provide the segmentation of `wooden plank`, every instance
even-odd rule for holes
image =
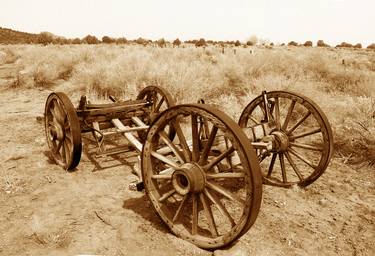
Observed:
[[[143,147],[142,143],[138,141],[138,140],[133,134],[129,133],[125,133],[123,134],[130,143],[140,152],[141,152]],[[113,119],[112,122],[118,129],[127,129],[131,127],[126,126],[118,119]]]

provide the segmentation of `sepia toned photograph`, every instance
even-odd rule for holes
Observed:
[[[375,254],[375,0],[234,0],[230,1],[114,0],[0,0],[0,256],[127,256],[140,255],[265,256],[314,255],[371,256]]]

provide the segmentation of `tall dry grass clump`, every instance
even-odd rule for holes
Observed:
[[[325,112],[333,127],[338,155],[353,162],[375,161],[375,108],[374,104],[375,92],[375,52],[365,50],[298,47],[291,49],[281,47],[272,49],[257,48],[250,54],[247,48],[238,48],[235,55],[232,51],[226,51],[223,55],[221,47],[211,46],[204,48],[187,47],[181,48],[163,47],[146,47],[138,45],[103,45],[38,46],[19,46],[14,52],[19,57],[18,64],[30,77],[28,86],[52,86],[64,78],[71,86],[71,90],[102,97],[111,94],[129,99],[135,98],[139,90],[148,85],[159,85],[169,90],[179,103],[187,102],[192,103],[203,97],[209,103],[214,103],[237,120],[245,105],[264,90],[291,90],[312,98]]]

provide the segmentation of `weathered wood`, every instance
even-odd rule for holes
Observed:
[[[134,106],[141,105],[139,104],[146,105],[151,104],[146,100],[129,100],[127,101],[118,101],[109,103],[95,104],[91,104],[91,103],[86,105],[86,109],[94,109],[111,108],[125,106],[130,106],[128,107]]]
[[[142,151],[143,146],[141,142],[139,142],[139,141],[133,134],[129,133],[125,133],[123,134],[130,143],[140,152]],[[113,119],[112,122],[118,129],[126,129],[131,128],[126,126],[118,119]]]

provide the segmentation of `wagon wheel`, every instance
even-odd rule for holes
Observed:
[[[142,120],[145,124],[150,125],[155,118],[163,111],[175,105],[175,101],[169,92],[163,88],[158,86],[148,86],[141,90],[137,97],[137,100],[144,99],[151,103],[149,115],[142,118]],[[138,135],[141,141],[145,141],[146,137],[146,131],[138,131]],[[172,139],[176,132],[171,128],[168,132],[169,138]]]
[[[65,169],[71,171],[78,165],[80,160],[82,148],[80,126],[79,121],[74,107],[68,97],[63,93],[57,92],[55,93],[51,93],[47,99],[45,107],[45,129],[48,145],[51,150],[51,154],[54,161]]]
[[[267,93],[270,116],[275,122],[276,126],[276,130],[271,133],[275,136],[278,145],[268,154],[264,151],[257,150],[258,157],[262,162],[261,164],[263,177],[266,184],[285,187],[289,187],[295,184],[304,187],[310,184],[322,175],[329,163],[333,150],[333,137],[331,127],[326,116],[316,103],[308,98],[295,93],[284,91],[273,91]],[[265,104],[261,95],[247,105],[243,111],[238,124],[242,127],[250,127],[260,123],[265,120]]]
[[[229,117],[223,113],[211,107],[199,104],[173,106],[158,116],[149,129],[142,153],[142,174],[146,192],[158,214],[174,234],[200,247],[210,249],[218,248],[226,245],[243,235],[253,224],[259,212],[262,192],[262,181],[259,164],[252,146],[239,126]],[[173,140],[169,140],[166,131],[173,126],[177,134]],[[202,119],[208,130],[208,138],[201,132],[203,125]],[[229,156],[232,160],[230,165],[227,160]]]

